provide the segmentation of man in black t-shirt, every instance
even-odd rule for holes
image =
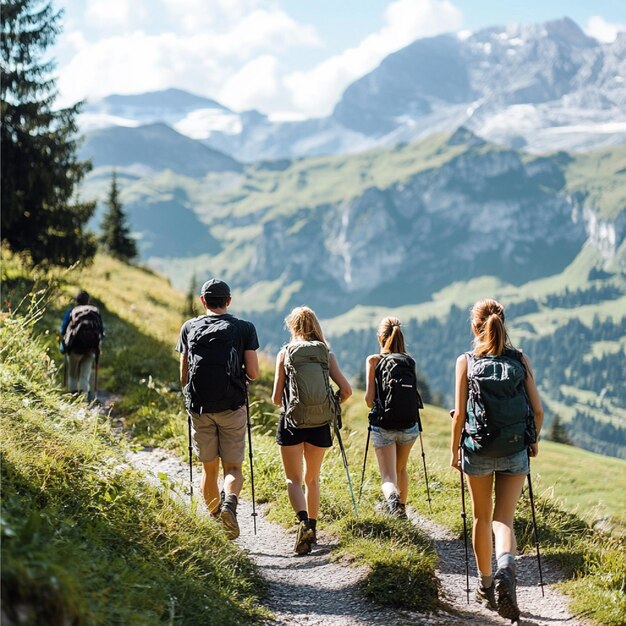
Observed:
[[[180,354],[180,376],[190,420],[194,448],[203,466],[201,485],[204,499],[211,514],[222,521],[230,538],[239,537],[236,508],[243,482],[242,467],[245,455],[245,439],[247,419],[246,398],[246,380],[258,378],[259,369],[256,351],[259,345],[254,325],[227,313],[231,300],[230,288],[222,281],[213,278],[203,285],[200,297],[206,314],[189,320],[183,324],[176,349]],[[220,459],[223,468],[224,478],[222,500],[219,491],[218,482]]]

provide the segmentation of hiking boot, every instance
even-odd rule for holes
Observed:
[[[237,520],[236,507],[236,502],[225,500],[223,504],[221,505],[219,513],[219,518],[225,528],[227,537],[232,540],[236,539],[241,534]]]
[[[299,523],[294,550],[298,554],[307,554],[311,552],[312,546],[315,542],[316,538],[316,533],[310,526],[309,521],[302,521]]]
[[[476,600],[481,604],[487,608],[491,610],[497,610],[497,605],[495,591],[495,586],[493,582],[490,587],[484,587],[480,585],[477,588],[475,594]]]
[[[502,617],[510,619],[512,622],[518,620],[520,613],[517,602],[516,593],[516,585],[515,576],[511,567],[505,567],[498,570],[494,577],[494,583],[497,600],[497,611]]]
[[[402,514],[401,508],[402,506],[399,499],[399,494],[393,493],[386,501],[387,511],[390,516],[396,518],[400,518]],[[404,511],[404,515],[406,516],[406,511]]]
[[[406,512],[406,505],[398,502],[396,516],[399,519],[408,520],[408,516]]]

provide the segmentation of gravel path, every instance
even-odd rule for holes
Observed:
[[[439,558],[439,563],[436,574],[441,582],[445,601],[458,610],[464,610],[464,623],[472,624],[511,623],[474,601],[473,595],[477,582],[477,574],[471,544],[470,532],[471,520],[468,518],[468,545],[470,568],[470,604],[467,605],[464,542],[455,538],[448,529],[410,510],[409,514],[411,521],[419,527],[433,539]],[[542,567],[545,597],[542,597],[536,555],[517,556],[517,573],[518,577],[517,596],[521,614],[520,624],[526,626],[583,625],[588,623],[572,616],[567,607],[567,597],[547,585],[564,580],[559,571],[542,557]]]
[[[450,611],[437,614],[423,614],[380,607],[360,596],[358,588],[366,570],[331,561],[333,538],[321,532],[318,537],[318,544],[310,555],[298,556],[292,552],[295,533],[270,522],[263,516],[263,509],[258,507],[257,532],[254,536],[250,502],[241,501],[237,511],[242,534],[237,542],[257,565],[270,584],[265,604],[275,615],[274,624],[299,625],[359,626],[366,624],[383,624],[390,626],[405,624],[461,626],[465,624],[502,625],[510,622],[483,608],[471,599],[471,605],[466,604],[463,542],[453,538],[446,529],[410,511],[411,520],[432,537],[440,557],[438,576],[442,582],[444,592]],[[568,614],[564,597],[546,586],[546,597],[542,598],[537,583],[536,559],[524,556],[519,562],[520,579],[518,593],[522,616],[521,624],[530,626],[582,625]],[[166,475],[179,494],[187,492],[188,466],[170,453],[156,449],[128,453],[128,461],[155,483],[162,484],[159,474]],[[546,582],[557,582],[558,574],[542,562]],[[200,495],[198,474],[194,478],[194,495]],[[475,586],[475,579],[470,579],[470,586]]]

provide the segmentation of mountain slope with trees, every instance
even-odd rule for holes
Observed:
[[[373,330],[381,317],[392,309],[409,327],[418,362],[439,401],[450,401],[454,356],[468,348],[467,308],[477,295],[501,297],[522,347],[538,357],[538,380],[544,379],[549,416],[559,413],[579,446],[620,456],[625,454],[622,417],[626,402],[623,386],[586,370],[623,370],[624,346],[617,338],[623,315],[626,214],[626,148],[613,148],[584,155],[556,154],[536,156],[488,144],[464,128],[450,135],[435,135],[417,144],[341,157],[326,157],[249,165],[241,177],[187,178],[164,173],[151,178],[123,178],[121,196],[134,222],[167,192],[173,195],[167,211],[173,220],[189,212],[204,223],[204,234],[212,239],[210,246],[194,247],[193,240],[201,230],[177,227],[179,241],[165,233],[168,248],[143,248],[144,259],[174,278],[179,288],[186,288],[191,275],[220,275],[235,287],[237,308],[256,321],[264,345],[273,350],[286,339],[281,320],[291,307],[306,301],[329,321],[329,329],[344,368],[357,377],[364,357],[376,347]],[[558,343],[566,341],[580,367],[562,367],[554,360],[563,356]],[[144,241],[149,241],[158,225],[145,220]],[[605,324],[615,324],[610,338],[603,338]],[[86,192],[101,179],[93,177],[85,188]],[[571,341],[577,331],[589,339]],[[574,325],[577,318],[587,331],[583,332]]]

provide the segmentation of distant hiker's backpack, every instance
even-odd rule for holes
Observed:
[[[246,396],[245,377],[238,349],[240,338],[239,330],[232,319],[213,319],[208,315],[197,319],[192,323],[188,337],[188,381],[184,391],[188,407],[198,413],[214,413],[229,410],[235,410],[244,404]]]
[[[317,427],[327,424],[334,424],[340,414],[340,406],[331,389],[329,377],[329,350],[325,343],[318,341],[302,341],[288,344],[285,348],[284,363],[288,388],[288,403],[285,414],[285,422],[288,427],[295,428],[306,428]]]
[[[536,439],[533,412],[524,385],[526,371],[520,351],[508,350],[502,356],[486,356],[478,358],[471,352],[466,353],[468,368],[468,384],[469,392],[467,412],[468,416],[465,426],[463,441],[464,448],[471,451],[479,452],[489,457],[504,457],[523,450]]]
[[[417,386],[415,362],[409,355],[402,353],[389,353],[382,356],[375,368],[376,394],[375,410],[369,422],[384,429],[399,430],[410,428],[419,422],[419,409],[424,407]]]
[[[85,354],[92,350],[99,350],[102,333],[102,321],[98,310],[95,306],[86,304],[74,307],[71,312],[69,323],[63,338],[63,342],[65,346],[65,351],[80,354]]]

